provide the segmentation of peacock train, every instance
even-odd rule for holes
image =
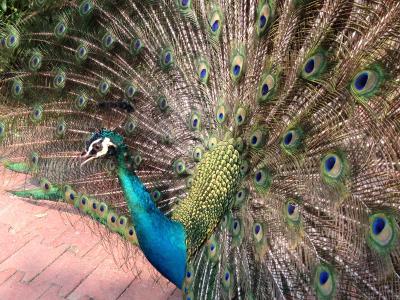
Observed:
[[[181,290],[183,299],[397,299],[400,295],[400,62],[400,2],[389,0],[110,0],[56,1],[34,0],[21,19],[12,24],[0,23],[0,159],[5,169],[25,174],[38,185],[33,188],[17,188],[10,192],[20,197],[65,202],[76,207],[85,215],[138,247],[157,270]]]

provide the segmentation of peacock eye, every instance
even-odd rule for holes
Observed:
[[[210,29],[211,34],[217,37],[220,35],[221,29],[222,19],[222,15],[218,8],[215,8],[214,12],[213,12],[211,17],[209,21]]]
[[[136,90],[135,86],[131,85],[128,85],[125,90],[125,94],[127,98],[133,98],[136,93]]]
[[[61,38],[64,37],[67,30],[67,28],[66,24],[62,21],[61,21],[55,26],[54,31],[54,32],[57,38]]]
[[[234,49],[234,54],[231,59],[231,66],[230,73],[231,77],[234,82],[238,82],[244,74],[245,61],[245,57],[242,49]]]
[[[13,46],[16,41],[16,39],[17,39],[15,35],[11,34],[8,39],[9,44],[8,42],[8,44],[11,46]]]
[[[228,116],[228,106],[222,101],[221,101],[217,108],[215,112],[215,116],[216,120],[219,124],[222,124],[227,120]]]
[[[102,41],[104,48],[109,49],[113,46],[114,42],[115,41],[113,36],[109,33],[107,33],[103,36]]]
[[[109,80],[103,79],[104,80],[100,81],[98,88],[99,93],[104,96],[107,95],[110,89],[110,83],[107,81]]]
[[[130,118],[129,121],[128,119],[124,126],[125,132],[128,135],[132,135],[135,131],[136,127],[137,129],[137,125],[135,121],[136,120],[134,120]]]
[[[339,178],[341,176],[343,169],[343,162],[341,158],[336,154],[328,154],[323,158],[322,163],[323,172],[324,176],[335,179]]]
[[[285,206],[285,211],[284,215],[286,216],[286,219],[290,226],[291,225],[295,225],[299,224],[300,220],[300,213],[298,204],[294,201],[292,200],[288,200]]]
[[[132,55],[138,55],[141,51],[143,49],[143,45],[142,41],[138,38],[134,38],[131,43],[130,46],[130,51]]]
[[[170,69],[173,66],[174,62],[174,55],[172,49],[173,48],[167,48],[163,50],[162,51],[160,57],[160,65],[162,69],[162,70],[166,71]]]
[[[281,145],[282,149],[285,150],[286,153],[291,154],[292,154],[298,150],[302,145],[303,131],[299,128],[295,128],[289,130],[284,133],[282,138]]]
[[[77,109],[81,110],[85,108],[87,104],[88,99],[87,99],[86,95],[82,94],[76,97],[75,106]]]
[[[66,78],[65,72],[61,71],[58,71],[53,80],[53,84],[56,89],[60,89],[64,88],[65,84]]]
[[[86,46],[84,45],[79,45],[76,51],[76,57],[79,63],[87,59],[88,55],[88,50]]]
[[[313,79],[317,77],[323,73],[325,71],[327,63],[325,54],[323,52],[319,52],[308,58],[304,64],[303,63],[302,77],[305,79]]]
[[[246,120],[246,116],[247,112],[245,108],[244,107],[240,107],[236,110],[235,117],[235,123],[239,126],[244,124]]]
[[[317,292],[318,298],[328,299],[329,298],[333,295],[335,288],[335,279],[333,274],[328,267],[324,266],[325,265],[320,265],[316,270],[314,282],[315,287]]]
[[[235,219],[232,223],[232,230],[233,236],[238,236],[240,234],[241,230],[241,224],[239,219]]]
[[[356,96],[361,96],[367,98],[373,96],[378,90],[382,80],[383,75],[381,70],[377,67],[375,71],[374,69],[368,70],[364,70],[358,73],[353,79],[351,85],[351,92]]]
[[[56,126],[56,133],[57,137],[61,138],[64,137],[64,136],[66,132],[66,122],[64,120],[60,120],[60,122],[59,120]]]
[[[173,163],[173,167],[174,171],[177,175],[182,175],[186,173],[186,166],[184,161],[180,159],[178,159]]]
[[[235,206],[239,207],[240,206],[245,202],[248,193],[246,189],[242,188],[243,189],[238,190],[235,196]]]
[[[42,61],[42,55],[39,53],[33,53],[29,61],[29,67],[31,71],[36,71],[40,69]]]
[[[231,275],[230,271],[225,268],[225,270],[222,274],[222,283],[225,289],[229,289],[231,285]]]
[[[254,175],[254,180],[255,188],[260,192],[266,192],[268,191],[270,187],[272,182],[272,178],[270,173],[266,168],[262,168],[262,169],[257,170]]]
[[[265,145],[267,138],[267,134],[265,130],[259,128],[257,129],[256,129],[250,134],[249,139],[249,145],[254,149],[259,149]]]
[[[30,117],[33,122],[37,122],[41,120],[42,118],[43,112],[43,108],[39,105],[37,106],[35,106],[32,111]]]
[[[86,0],[81,3],[79,7],[79,12],[81,16],[84,16],[89,14],[93,9],[93,4],[92,0]]]
[[[217,146],[218,142],[217,138],[213,136],[209,138],[207,145],[209,150],[211,150],[215,148]]]
[[[260,105],[265,103],[272,98],[273,94],[275,90],[275,80],[274,76],[268,73],[262,75],[260,83],[258,89],[258,94],[257,101]]]
[[[191,4],[191,1],[189,0],[181,0],[180,3],[181,8],[189,8]]]
[[[197,112],[192,112],[190,118],[189,128],[193,131],[199,131],[201,128],[201,121],[200,114]]]
[[[262,36],[266,31],[270,22],[271,14],[271,8],[268,2],[263,5],[258,7],[257,12],[257,32],[258,36]]]
[[[153,201],[157,202],[158,201],[161,199],[161,192],[159,190],[155,189],[151,192],[151,196],[153,200]]]
[[[23,93],[23,84],[21,80],[17,79],[15,80],[14,81],[12,87],[12,95],[15,97],[20,97]]]
[[[197,162],[198,162],[202,159],[203,155],[203,148],[198,146],[194,148],[193,153],[193,159]]]
[[[391,216],[384,213],[377,213],[369,216],[369,228],[368,243],[371,248],[379,253],[389,253],[393,248],[398,238],[398,230],[396,226],[396,223]]]
[[[259,223],[254,223],[253,226],[253,236],[256,241],[259,242],[262,240],[263,236],[263,229],[261,224]]]
[[[43,178],[40,181],[40,186],[44,192],[48,192],[52,189],[52,185],[47,179]]]
[[[209,74],[209,65],[207,61],[203,59],[198,63],[197,69],[199,81],[206,84],[208,82]]]
[[[165,112],[168,108],[168,104],[167,100],[165,96],[162,96],[158,98],[157,103],[158,101],[158,106],[161,111],[161,112]]]
[[[248,173],[250,166],[249,167],[249,162],[246,160],[242,160],[242,162],[240,166],[240,169],[239,170],[242,177],[243,177]]]

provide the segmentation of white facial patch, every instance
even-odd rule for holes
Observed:
[[[101,144],[102,144],[102,148],[101,151],[98,152],[94,155],[96,156],[90,156],[90,154],[92,150],[94,145],[100,141],[101,141],[101,138],[98,139],[92,142],[88,149],[88,151],[82,156],[83,158],[90,157],[80,164],[82,166],[88,162],[96,158],[98,158],[107,154],[109,147],[112,146],[116,148],[116,145],[112,143],[110,139],[108,138],[104,138]]]
[[[96,153],[96,158],[100,157],[107,154],[109,147],[112,146],[116,147],[116,145],[112,143],[110,139],[109,138],[105,138],[102,142],[102,150]]]

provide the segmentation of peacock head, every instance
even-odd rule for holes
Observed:
[[[87,140],[85,145],[85,149],[81,155],[84,160],[81,164],[81,167],[88,162],[95,159],[104,157],[108,157],[116,155],[119,149],[124,146],[123,137],[117,133],[113,131],[105,129],[101,129],[101,130],[95,133]]]

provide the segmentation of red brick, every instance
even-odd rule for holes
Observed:
[[[82,258],[69,251],[67,251],[30,283],[31,285],[54,284],[60,287],[59,290],[59,295],[65,297],[81,284],[84,280],[87,277],[94,271],[100,262],[104,259],[105,255],[98,255]]]
[[[49,208],[30,204],[26,201],[21,200],[16,197],[10,197],[12,203],[1,209],[0,214],[0,222],[4,224],[8,224],[12,226],[15,230],[17,232],[29,225],[33,220],[37,219],[37,215],[44,213]]]
[[[131,273],[125,273],[116,267],[115,263],[110,259],[106,259],[67,297],[67,299],[73,300],[74,299],[79,299],[85,295],[89,295],[97,300],[106,299],[115,299],[124,292],[134,278]]]
[[[48,288],[48,286],[39,286],[33,287],[21,281],[25,276],[24,272],[17,271],[15,274],[0,286],[0,299],[5,300],[28,299],[36,299],[45,292]]]
[[[16,269],[12,268],[5,270],[0,272],[0,286],[14,275],[17,271]]]
[[[61,287],[56,285],[52,285],[37,299],[44,300],[49,300],[64,299],[63,297],[59,296],[59,291]]]
[[[40,237],[36,237],[2,263],[0,265],[0,271],[10,268],[15,268],[26,273],[23,278],[24,283],[30,281],[38,275],[49,265],[55,260],[64,252],[66,252],[67,246],[65,245],[55,248],[44,245],[40,243]]]
[[[179,290],[175,291],[177,288],[171,284],[167,285],[166,286],[165,282],[160,283],[156,283],[150,278],[146,279],[142,278],[139,280],[135,280],[121,296],[118,300],[143,299],[148,298],[150,294],[152,300],[166,300],[164,299],[178,300],[182,299],[181,293]]]
[[[21,235],[16,233],[14,228],[8,224],[4,224],[0,223],[0,235],[1,239],[0,256],[0,264],[24,246],[31,240],[33,239],[33,235]]]

